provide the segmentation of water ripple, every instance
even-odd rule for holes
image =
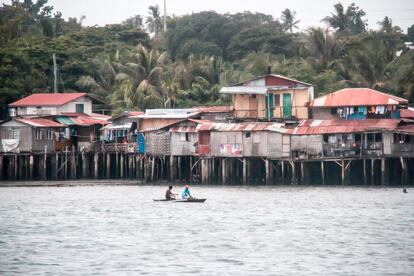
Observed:
[[[203,204],[183,204],[167,202],[153,202],[152,199],[162,196],[165,186],[73,186],[69,187],[50,187],[0,188],[0,275],[177,275],[186,274],[211,275],[414,275],[414,193],[403,194],[400,189],[343,187],[334,188],[300,187],[214,187],[204,186],[192,187],[193,194],[209,199]]]

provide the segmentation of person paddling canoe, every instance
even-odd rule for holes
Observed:
[[[182,193],[182,198],[185,199],[189,199],[193,198],[190,193],[189,189],[189,185],[185,185],[185,188]]]
[[[176,196],[179,194],[175,194],[172,192],[173,186],[169,186],[165,194],[166,201],[167,200],[174,200],[176,199],[175,195]]]

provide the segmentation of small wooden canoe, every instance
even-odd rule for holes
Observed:
[[[175,202],[192,203],[202,203],[206,201],[206,199],[191,198],[189,199],[175,199],[170,200],[164,199],[155,199],[152,201],[161,202]]]

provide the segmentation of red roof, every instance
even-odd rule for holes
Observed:
[[[317,107],[331,107],[354,106],[384,106],[389,105],[408,104],[407,100],[396,96],[377,91],[372,89],[366,88],[347,88],[316,98],[310,102],[310,106]]]
[[[291,130],[291,134],[296,135],[312,135],[344,133],[359,133],[368,131],[383,130],[395,130],[401,120],[393,119],[366,119],[364,120],[305,120],[300,123],[297,127]]]
[[[414,124],[405,124],[407,125],[402,125],[397,128],[396,131],[397,132],[410,135],[414,135]]]
[[[406,109],[400,109],[400,114],[401,118],[410,118],[410,119],[414,118],[414,110],[410,108]]]
[[[60,106],[84,96],[88,95],[85,93],[39,93],[37,94],[33,94],[8,105],[11,107],[26,106]]]
[[[233,86],[237,86],[244,85],[261,80],[263,81],[264,86],[280,86],[295,87],[299,85],[300,86],[308,86],[306,87],[312,86],[311,84],[294,79],[289,78],[285,76],[274,74],[268,74],[266,75],[257,77],[253,79],[248,80],[232,85]]]
[[[127,114],[129,116],[136,116],[143,115],[146,113],[143,111],[128,111]]]
[[[16,120],[25,124],[27,124],[36,127],[63,127],[65,126],[61,124],[51,120],[43,118],[17,118]]]

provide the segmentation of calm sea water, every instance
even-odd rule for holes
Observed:
[[[0,275],[7,275],[177,275],[193,273],[199,275],[414,275],[414,190],[404,195],[399,188],[349,188],[253,187],[213,187],[197,186],[191,187],[194,195],[209,198],[204,204],[164,202],[153,202],[152,198],[161,198],[164,193],[164,186],[78,186],[72,187],[32,187],[0,188]]]

